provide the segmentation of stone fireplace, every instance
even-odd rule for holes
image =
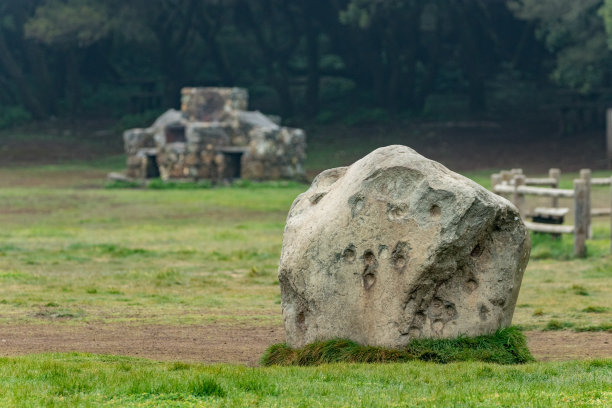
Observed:
[[[123,135],[127,159],[127,178],[142,179],[160,177],[164,180],[177,179],[199,180],[206,179],[215,182],[240,178],[255,180],[289,179],[300,180],[305,178],[303,163],[305,158],[306,138],[303,130],[279,126],[276,120],[257,111],[247,111],[248,93],[244,88],[183,88],[181,111],[170,110],[159,117],[151,127],[144,129],[129,129]]]

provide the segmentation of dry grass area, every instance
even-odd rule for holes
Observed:
[[[0,322],[7,324],[25,323],[75,325],[97,323],[160,324],[229,324],[247,322],[252,325],[280,326],[280,300],[276,272],[285,217],[292,200],[307,186],[226,188],[203,190],[125,190],[82,187],[102,183],[98,176],[106,165],[83,165],[0,169],[0,239]],[[586,259],[572,259],[571,236],[557,240],[534,236],[533,255],[525,275],[513,323],[530,330],[571,330],[607,331],[612,320],[612,258],[608,255],[609,229],[606,219],[595,222],[595,238],[588,243],[590,256]],[[607,191],[601,188],[594,193],[594,201],[605,199]],[[467,174],[485,185],[487,178],[484,173]],[[66,173],[71,175],[55,185],[49,180],[60,180]],[[64,184],[76,179],[78,183],[69,187]],[[13,185],[18,176],[22,186]]]

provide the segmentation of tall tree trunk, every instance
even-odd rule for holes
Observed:
[[[422,113],[425,107],[427,98],[433,90],[435,85],[436,79],[438,75],[440,63],[441,33],[441,19],[438,14],[433,42],[428,48],[428,60],[426,66],[426,71],[419,90],[416,92],[413,105],[415,111]]]
[[[393,37],[393,30],[389,30],[385,29],[387,39],[385,49],[387,56],[388,73],[387,80],[387,92],[385,107],[392,112],[397,112],[399,109],[400,96],[401,92],[400,85],[400,78],[402,66],[399,55],[399,49],[398,45]],[[411,85],[411,88],[404,90],[410,96],[412,96],[413,91],[411,82],[406,82]],[[410,75],[408,79],[409,81],[414,78],[414,75]],[[408,61],[408,63],[414,65],[414,61]]]
[[[486,110],[485,77],[482,65],[484,62],[476,41],[474,30],[478,22],[471,19],[473,17],[469,10],[464,10],[468,6],[458,1],[455,5],[459,22],[460,37],[462,53],[462,63],[464,72],[469,82],[469,95],[470,110],[476,113]]]
[[[20,90],[19,94],[20,98],[26,109],[30,111],[35,118],[40,119],[46,117],[47,113],[43,106],[38,99],[33,90],[30,82],[26,78],[20,66],[15,60],[9,50],[2,30],[0,28],[0,62],[4,69]]]
[[[262,28],[261,23],[257,20],[249,2],[243,0],[236,3],[236,13],[241,15],[247,27],[253,34],[256,42],[262,54],[269,80],[275,89],[279,98],[281,114],[284,116],[293,116],[294,112],[294,103],[290,88],[289,75],[289,71],[287,65],[290,54],[294,51],[295,45],[295,41],[287,46],[282,50],[278,49],[270,44],[275,44],[278,37],[274,37],[272,41],[267,41]]]
[[[37,93],[41,102],[44,106],[45,111],[52,113],[55,111],[55,94],[51,77],[45,56],[45,52],[39,45],[28,41],[25,45],[25,49],[27,56],[29,65],[35,78],[38,91]]]
[[[78,114],[81,110],[81,94],[80,71],[78,51],[75,49],[71,49],[66,52],[65,57],[66,90],[66,96],[68,100],[71,114]]]
[[[281,106],[281,112],[282,116],[290,117],[295,114],[295,107],[293,99],[290,88],[288,69],[284,64],[279,67],[279,72],[275,74],[271,74],[277,79],[273,79],[274,84],[280,100]]]
[[[154,21],[149,22],[151,28],[155,34],[159,48],[159,54],[160,59],[159,64],[163,77],[164,88],[163,93],[164,104],[169,107],[178,108],[180,99],[180,90],[184,83],[184,54],[192,28],[197,2],[196,0],[186,0],[181,2],[181,6],[173,6],[171,1],[167,3],[168,8],[159,13]]]
[[[235,79],[234,77],[233,70],[222,47],[218,43],[217,39],[213,36],[208,36],[207,43],[210,49],[211,54],[219,75],[224,84],[230,86],[234,86]]]
[[[486,110],[486,91],[484,78],[476,73],[476,75],[471,75],[469,81],[469,94],[470,110],[475,113],[482,112]]]
[[[415,104],[418,98],[417,91],[417,64],[419,60],[419,47],[421,43],[421,17],[423,10],[423,1],[416,1],[408,11],[408,16],[404,19],[392,18],[394,34],[393,42],[398,49],[398,53],[404,56],[404,60],[397,61],[401,73],[402,66],[405,68],[400,85],[403,91],[400,94],[404,103],[404,107],[415,109]],[[420,110],[417,105],[416,110]]]
[[[204,3],[200,3],[197,9],[198,17],[197,16],[198,24],[194,24],[194,29],[197,30],[207,46],[220,79],[225,85],[234,86],[235,79],[234,70],[229,61],[226,53],[224,49],[219,43],[217,35],[224,23],[223,18],[223,11]]]
[[[388,61],[384,61],[383,55],[385,51],[384,46],[383,35],[379,26],[372,25],[368,31],[361,37],[362,41],[360,51],[360,65],[359,69],[363,71],[369,75],[371,79],[372,88],[378,106],[383,107],[388,106],[389,92],[388,83],[387,79],[389,75],[389,71]]]
[[[15,93],[15,91],[11,85],[11,81],[4,76],[0,75],[0,104],[13,104],[18,102],[19,100],[18,96]]]
[[[165,36],[161,35],[158,38],[160,42],[160,66],[163,77],[163,81],[164,87],[163,92],[164,106],[167,107],[178,108],[180,95],[181,79],[181,62],[176,52],[176,50]]]
[[[307,54],[307,75],[306,92],[305,96],[306,104],[305,112],[308,117],[312,117],[318,113],[319,107],[319,89],[320,81],[319,58],[319,41],[318,32],[315,27],[311,15],[307,15],[305,18],[306,40]]]

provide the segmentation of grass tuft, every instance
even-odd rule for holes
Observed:
[[[129,189],[140,188],[144,187],[142,182],[135,181],[113,180],[108,182],[103,186],[107,189]]]
[[[575,328],[574,331],[579,332],[608,332],[612,333],[612,324],[610,323],[603,323],[599,325],[580,327]]]
[[[503,364],[517,364],[529,362],[534,360],[527,346],[525,338],[521,331],[515,327],[498,330],[495,334],[475,337],[461,337],[453,339],[417,339],[412,341],[405,347],[401,349],[389,349],[381,347],[367,346],[360,345],[350,340],[342,339],[336,339],[316,342],[295,350],[284,343],[274,345],[267,349],[261,360],[262,365],[304,366],[343,362],[354,363],[379,363],[400,362],[416,360],[446,363],[461,361],[479,361]]]
[[[186,181],[182,182],[174,181],[166,181],[159,179],[152,179],[147,184],[147,188],[157,190],[181,190],[204,189],[209,189],[212,187],[212,183],[208,180],[194,181]]]
[[[192,395],[198,397],[210,396],[221,397],[225,397],[226,393],[224,389],[215,381],[213,379],[206,376],[200,375],[190,380],[187,386],[187,391]]]
[[[544,329],[546,331],[557,331],[566,329],[574,327],[574,324],[570,322],[555,320],[553,319],[548,322]]]
[[[608,308],[600,306],[589,306],[581,310],[584,312],[589,313],[604,313],[608,311]]]
[[[571,289],[574,293],[575,294],[581,296],[589,296],[590,294],[587,289],[583,286],[574,284]]]
[[[541,260],[542,259],[568,260],[573,257],[573,244],[571,240],[566,237],[555,238],[549,234],[532,233],[531,234],[531,259]]]

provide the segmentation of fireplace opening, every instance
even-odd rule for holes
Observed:
[[[237,179],[241,177],[241,159],[244,152],[224,152],[225,160],[225,171],[224,178],[229,179]]]
[[[243,155],[248,149],[247,147],[227,146],[222,146],[216,150],[224,155],[224,168],[222,176],[225,179],[236,179],[241,178],[242,169],[241,168],[241,160]]]
[[[185,126],[177,123],[178,124],[173,124],[166,126],[165,131],[166,143],[185,143],[186,141],[185,130]]]
[[[155,154],[147,154],[146,157],[146,162],[145,177],[148,179],[154,178],[158,178],[160,177],[160,173],[159,168],[157,162],[157,155]]]

